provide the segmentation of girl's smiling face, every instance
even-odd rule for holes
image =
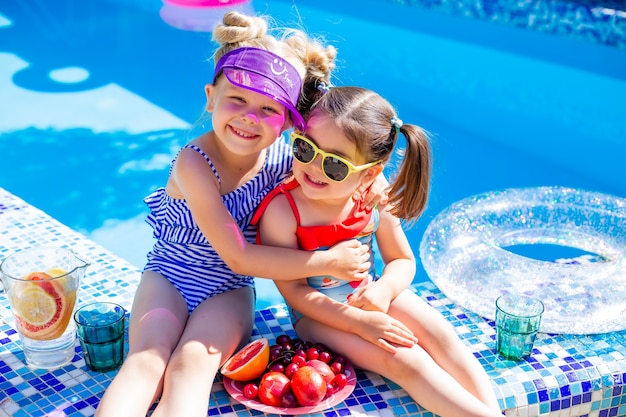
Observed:
[[[208,84],[205,88],[208,102],[207,109],[212,115],[212,125],[216,136],[223,146],[231,152],[242,156],[257,153],[270,146],[291,124],[288,111],[285,106],[264,95],[231,84],[226,77],[221,76],[215,85]]]
[[[362,182],[371,181],[378,175],[382,168],[380,164],[362,171],[352,173],[342,182],[331,181],[325,176],[322,170],[322,156],[318,154],[310,164],[303,164],[294,158],[293,167],[293,173],[296,179],[301,185],[303,191],[308,198],[319,200],[337,200],[342,203],[347,199],[352,197],[353,193]],[[331,117],[324,113],[314,111],[308,119],[306,131],[304,135],[312,141],[321,150],[335,154],[357,166],[370,162],[358,153],[356,144],[346,137]]]

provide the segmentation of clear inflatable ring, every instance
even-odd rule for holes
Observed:
[[[499,295],[516,292],[536,297],[543,301],[545,308],[540,330],[547,333],[588,334],[626,330],[626,199],[601,193],[562,187],[514,188],[481,194],[459,201],[438,214],[428,226],[420,243],[420,257],[427,274],[443,293],[458,304],[488,319],[495,317],[495,300]],[[565,262],[543,261],[516,254],[505,248],[532,244],[549,244],[574,248],[595,255],[596,262]]]

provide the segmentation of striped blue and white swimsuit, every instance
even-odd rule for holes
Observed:
[[[224,292],[244,287],[254,287],[253,277],[235,274],[220,257],[205,237],[195,222],[185,199],[173,198],[165,193],[165,188],[160,188],[144,199],[151,211],[145,221],[153,227],[153,235],[157,241],[147,256],[148,261],[144,269],[158,272],[170,281],[185,299],[190,313],[204,300]],[[234,191],[222,196],[222,201],[239,226],[248,242],[255,243],[256,227],[250,225],[251,219],[257,207],[267,194],[287,177],[291,170],[292,158],[288,145],[279,138],[275,143],[268,148],[265,164],[255,177]],[[219,182],[220,177],[208,156],[196,145],[186,145],[202,155],[210,166]]]

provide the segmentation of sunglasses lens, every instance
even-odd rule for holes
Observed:
[[[315,150],[310,144],[303,140],[299,138],[295,138],[293,142],[293,153],[295,158],[299,161],[303,163],[310,163],[314,158],[316,154]]]
[[[329,157],[325,157],[323,164],[323,169],[326,175],[331,179],[338,182],[343,181],[347,177],[349,173],[349,169],[347,165],[343,162],[335,158]]]

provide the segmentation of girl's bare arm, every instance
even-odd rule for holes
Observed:
[[[241,230],[222,202],[216,177],[202,156],[190,149],[184,149],[180,152],[173,174],[178,188],[188,204],[195,220],[203,234],[230,268],[238,274],[262,277],[278,280],[291,279],[305,275],[314,275],[331,274],[351,280],[360,280],[366,277],[367,261],[367,247],[356,241],[345,242],[329,251],[318,251],[312,252],[252,244],[246,241]],[[294,276],[294,271],[300,272]]]

